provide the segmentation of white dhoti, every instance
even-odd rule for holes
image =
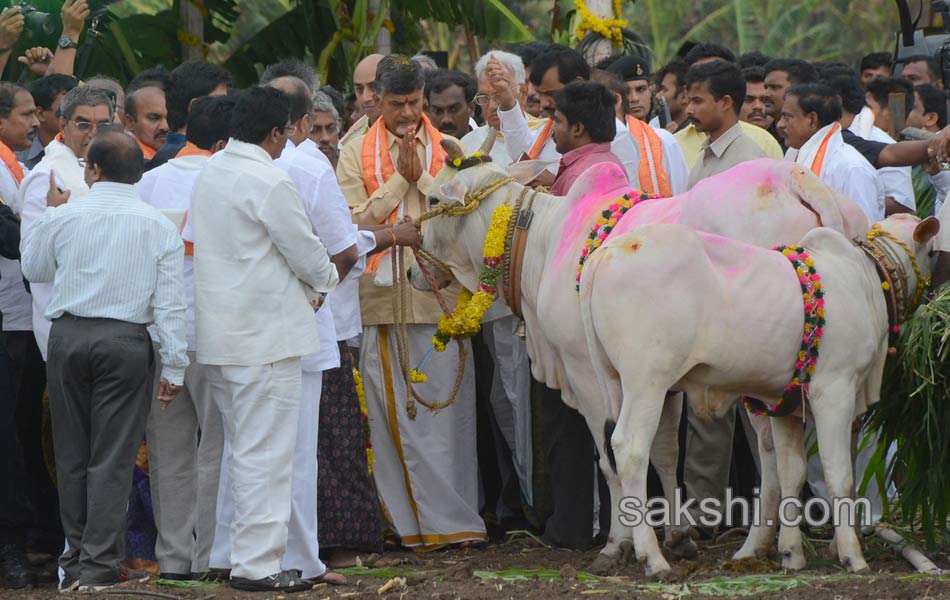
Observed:
[[[490,400],[497,424],[511,453],[523,498],[529,505],[533,504],[532,466],[533,458],[531,429],[530,376],[530,365],[525,340],[515,334],[519,321],[517,317],[510,315],[483,324],[484,338],[494,361],[494,372]]]
[[[301,394],[301,364],[299,358],[290,358],[263,366],[213,366],[208,368],[208,381],[215,401],[220,409],[225,431],[225,442],[217,505],[217,523],[210,563],[211,568],[230,568],[232,577],[259,579],[278,573],[287,545],[291,506],[293,463],[298,428]]]
[[[385,326],[367,326],[364,331],[360,360],[375,458],[373,473],[386,518],[405,546],[424,547],[487,539],[486,528],[478,512],[478,495],[474,371],[470,344],[466,341],[465,374],[454,404],[436,413],[418,404],[415,421],[406,414],[407,389],[400,373],[394,328]],[[424,369],[429,381],[414,386],[418,393],[429,402],[441,402],[446,400],[454,385],[458,363],[457,346],[453,341],[443,353],[434,353]],[[409,361],[413,368],[429,349],[436,325],[409,325],[408,330]]]

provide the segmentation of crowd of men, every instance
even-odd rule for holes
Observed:
[[[236,91],[225,68],[198,61],[144,71],[124,86],[104,73],[78,81],[73,75],[74,48],[88,11],[84,0],[68,0],[63,10],[63,37],[55,52],[36,47],[17,59],[37,77],[26,85],[0,82],[0,307],[4,337],[0,349],[1,442],[5,485],[0,493],[0,567],[9,588],[56,582],[62,591],[96,591],[141,575],[132,558],[152,558],[164,579],[227,579],[237,589],[284,592],[346,582],[333,568],[385,562],[384,550],[480,546],[497,530],[532,528],[553,546],[585,550],[607,533],[610,507],[596,475],[596,451],[583,418],[532,377],[518,319],[500,302],[486,313],[481,335],[429,358],[420,396],[441,401],[453,389],[459,360],[466,366],[454,405],[409,416],[400,355],[414,365],[428,352],[442,311],[433,292],[411,289],[403,316],[393,311],[395,246],[411,259],[422,238],[414,220],[427,211],[433,178],[447,165],[442,140],[459,140],[469,153],[496,135],[490,159],[504,167],[523,160],[547,161],[533,183],[564,196],[587,167],[612,162],[625,172],[632,187],[663,196],[686,192],[702,180],[759,157],[795,161],[856,202],[872,223],[897,212],[935,215],[950,190],[950,176],[923,143],[895,143],[899,121],[922,140],[946,127],[946,96],[934,59],[922,55],[905,61],[901,78],[892,77],[890,55],[869,55],[858,66],[743,54],[712,43],[699,43],[662,68],[639,56],[612,56],[592,66],[574,49],[535,42],[484,54],[471,74],[439,68],[429,56],[368,55],[354,68],[350,95],[320,84],[313,67],[294,59],[267,66],[257,85]],[[746,412],[740,410],[710,421],[687,415],[684,481],[688,498],[722,498],[729,479],[736,420],[754,443]],[[0,63],[5,65],[24,21],[18,9],[6,9],[0,19]],[[462,287],[453,281],[441,293],[452,306]],[[44,406],[50,415],[52,455],[44,438]],[[907,111],[890,105],[902,93]]]

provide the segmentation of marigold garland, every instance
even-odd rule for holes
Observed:
[[[814,373],[825,324],[824,299],[824,291],[820,275],[816,271],[813,260],[806,250],[799,246],[789,245],[772,248],[783,254],[794,266],[802,291],[804,314],[804,330],[792,380],[775,406],[770,409],[759,401],[743,398],[743,402],[749,411],[760,416],[784,416],[794,411],[801,399],[807,396],[810,381]],[[782,406],[786,401],[794,403],[791,408]]]
[[[623,41],[622,29],[628,27],[628,22],[620,17],[622,0],[612,0],[613,19],[603,19],[592,14],[583,0],[574,0],[574,4],[581,19],[577,27],[577,38],[582,41],[587,31],[592,31],[611,41],[612,48],[622,47]]]
[[[622,216],[631,208],[641,201],[659,197],[641,192],[637,198],[631,198],[629,194],[626,194],[601,212],[600,216],[594,225],[582,249],[577,272],[575,289],[579,292],[581,275],[585,263],[592,253],[604,243]]]
[[[353,366],[353,375],[363,423],[363,428],[366,450],[368,473],[371,476],[373,472],[372,466],[375,461],[374,452],[372,447],[370,427],[366,402],[364,383],[361,374],[357,368]]]
[[[480,329],[482,318],[497,296],[497,286],[502,270],[502,257],[504,250],[508,224],[514,211],[509,203],[504,203],[493,211],[483,248],[483,266],[477,291],[473,294],[467,290],[462,290],[451,317],[442,316],[432,342],[436,351],[441,352],[445,350],[447,344],[451,339],[475,335]],[[417,375],[425,376],[416,370]]]

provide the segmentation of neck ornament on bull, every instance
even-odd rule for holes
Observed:
[[[871,259],[879,276],[887,308],[889,324],[889,341],[888,356],[895,356],[900,332],[900,323],[910,318],[916,309],[929,282],[929,277],[922,275],[915,256],[904,242],[882,228],[876,222],[866,234],[866,240],[856,239],[852,242]],[[887,243],[888,241],[905,253],[915,276],[916,287],[911,296],[908,281],[908,275],[899,256],[899,252]]]
[[[435,280],[425,267],[427,263],[444,272],[451,273],[449,267],[424,250],[417,252],[417,263],[425,276],[443,311],[432,341],[433,345],[414,369],[409,367],[407,350],[405,360],[400,355],[400,362],[407,388],[411,390],[406,407],[409,418],[415,418],[417,402],[435,412],[454,403],[464,371],[464,347],[461,341],[478,333],[485,313],[497,297],[497,286],[503,270],[503,256],[507,248],[506,237],[509,222],[513,221],[513,208],[506,202],[494,210],[483,249],[483,268],[475,294],[465,290],[461,293],[454,309],[450,311],[442,298]],[[428,379],[422,370],[434,351],[442,352],[452,339],[458,344],[459,362],[456,384],[445,402],[435,403],[424,401],[413,389],[411,384],[424,382]],[[467,195],[461,204],[442,203],[417,219],[419,223],[437,217],[461,217],[473,213],[483,200],[502,187],[516,181],[511,177],[503,177]],[[458,145],[444,139],[443,146],[447,153],[449,167],[460,170],[491,161],[490,151],[496,137],[489,135],[481,148],[466,158]],[[405,295],[397,290],[394,296],[394,317],[403,327],[397,327],[397,337],[406,324],[400,304],[395,299]],[[402,287],[408,284],[404,279],[400,279]]]

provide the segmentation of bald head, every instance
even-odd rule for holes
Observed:
[[[104,127],[99,127],[87,151],[86,181],[90,186],[96,182],[111,182],[129,184],[135,184],[141,179],[144,166],[144,157],[140,147],[133,138],[117,127]]]
[[[370,122],[374,122],[378,116],[378,112],[377,103],[378,99],[375,93],[375,84],[377,65],[385,57],[381,54],[371,54],[359,62],[354,72],[354,89],[360,109],[366,114]]]
[[[304,123],[308,119],[312,119],[313,103],[313,97],[311,89],[302,79],[294,76],[284,76],[273,79],[266,86],[277,89],[284,93],[290,103],[290,111],[289,122],[297,128],[289,136],[292,142],[297,145],[307,138],[312,127],[312,120]]]

